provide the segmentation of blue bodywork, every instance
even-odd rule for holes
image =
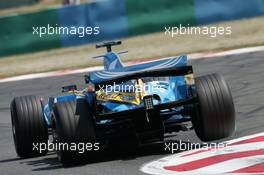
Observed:
[[[125,76],[134,73],[138,71],[145,71],[157,69],[164,69],[180,67],[187,66],[187,57],[183,56],[171,57],[162,59],[129,66],[124,66],[121,61],[118,54],[112,51],[107,53],[103,56],[104,58],[104,70],[96,71],[88,73],[90,79],[89,80],[91,84],[97,84],[103,81],[110,80],[120,76]],[[145,77],[144,81],[144,85],[148,85],[148,88],[152,87],[154,89],[155,87],[155,92],[148,90],[146,95],[152,95],[154,94],[160,98],[154,100],[154,104],[164,103],[178,100],[185,99],[189,96],[187,88],[188,88],[184,76],[173,76],[169,77],[166,77],[162,79],[157,78],[152,80],[150,76],[147,82]],[[89,104],[94,104],[94,97],[97,93],[86,90],[83,90],[81,94],[80,93],[70,92],[67,94],[62,96],[58,96],[54,98],[49,98],[48,103],[44,105],[43,109],[45,118],[49,127],[51,123],[51,119],[53,112],[53,108],[54,104],[63,101],[72,100],[80,98],[85,98]],[[143,102],[139,102],[138,104],[113,100],[114,99],[104,100],[97,100],[97,105],[101,105],[105,110],[103,111],[113,112],[117,112],[137,108],[143,105]],[[182,107],[174,108],[174,111],[170,111],[171,113],[169,120],[174,121],[180,120],[184,117],[178,114]],[[133,84],[136,80],[129,80],[126,82],[120,84],[123,86],[128,83]],[[121,98],[131,98],[129,97],[123,96]],[[169,111],[163,110],[164,114]]]

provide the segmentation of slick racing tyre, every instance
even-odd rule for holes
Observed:
[[[61,163],[65,165],[69,165],[77,163],[82,160],[84,154],[89,157],[93,151],[99,149],[98,145],[94,147],[96,138],[94,126],[94,120],[89,112],[88,104],[85,99],[76,99],[78,100],[65,101],[55,104],[54,109],[54,116],[52,120],[52,126],[54,143],[63,145],[67,145],[69,146],[73,144],[78,146],[80,144],[88,144],[93,150],[88,150],[90,151],[85,150],[85,152],[80,152],[80,150],[64,149],[60,148],[56,150],[58,158]]]
[[[230,136],[234,132],[235,128],[235,111],[233,101],[230,90],[226,82],[223,77],[217,74],[212,74],[210,75],[202,76],[195,79],[196,86],[198,99],[197,114],[193,119],[193,123],[195,131],[198,137],[203,141],[210,141],[219,139],[224,138]]]
[[[13,99],[10,106],[11,114],[12,129],[15,147],[17,153],[20,157],[24,158],[44,155],[47,153],[47,149],[40,151],[36,146],[36,149],[34,145],[38,145],[42,143],[47,144],[48,136],[48,128],[45,120],[43,114],[41,100],[34,96],[24,96],[20,97],[17,97]]]

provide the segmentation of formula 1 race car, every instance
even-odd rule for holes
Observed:
[[[75,159],[85,155],[93,154],[98,150],[105,147],[114,140],[124,142],[133,140],[138,145],[158,141],[163,141],[165,133],[170,133],[189,130],[194,128],[197,135],[202,141],[212,141],[230,136],[235,131],[235,113],[233,101],[229,87],[223,78],[218,74],[211,74],[194,78],[192,66],[187,64],[187,56],[179,56],[166,58],[135,65],[124,66],[119,57],[124,52],[116,53],[112,51],[112,46],[121,44],[121,41],[113,41],[96,45],[96,48],[107,47],[107,54],[95,57],[97,58],[104,57],[104,70],[95,71],[87,73],[84,77],[86,85],[86,89],[78,90],[76,85],[70,85],[62,88],[65,95],[49,98],[46,103],[42,99],[35,96],[29,96],[15,97],[11,103],[11,109],[12,127],[15,146],[17,154],[22,158],[43,155],[47,153],[47,146],[43,152],[33,148],[36,144],[44,143],[47,144],[49,134],[51,134],[53,139],[53,144],[60,144],[73,146],[82,143],[89,143],[88,149],[81,153],[77,150],[71,149],[56,149],[59,160],[64,164],[69,164]]]

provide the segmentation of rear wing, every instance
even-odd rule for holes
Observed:
[[[192,66],[188,65],[189,66],[184,66],[171,68],[161,69],[156,69],[140,71],[130,72],[120,72],[120,74],[116,72],[114,76],[112,74],[111,77],[108,79],[103,79],[99,82],[94,83],[95,90],[98,90],[99,88],[99,84],[100,86],[105,85],[111,85],[115,83],[121,83],[128,80],[141,78],[148,77],[156,77],[175,76],[180,76],[190,74],[194,73],[193,72]],[[86,77],[86,82],[89,83],[89,76]]]

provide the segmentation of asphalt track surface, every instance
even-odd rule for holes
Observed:
[[[139,169],[145,163],[169,155],[164,150],[164,143],[158,143],[141,147],[135,150],[131,150],[125,147],[106,151],[99,154],[95,160],[85,162],[81,165],[70,167],[64,167],[57,161],[56,154],[51,152],[47,156],[27,159],[19,159],[15,152],[11,129],[11,123],[9,109],[10,102],[14,96],[28,95],[33,94],[44,97],[55,96],[59,93],[61,86],[75,83],[83,87],[83,74],[76,74],[66,76],[28,80],[4,83],[0,83],[0,174],[5,175],[52,174],[65,174],[63,175],[73,174],[77,175],[82,174],[96,175],[143,174]],[[236,120],[237,128],[235,133],[230,139],[257,133],[264,131],[264,64],[264,52],[253,53],[213,58],[209,58],[198,60],[193,60],[192,63],[196,75],[202,75],[215,72],[222,74],[229,84],[232,92],[236,109]],[[199,142],[193,131],[181,132],[169,139],[176,142],[180,140],[189,140],[193,142]]]

